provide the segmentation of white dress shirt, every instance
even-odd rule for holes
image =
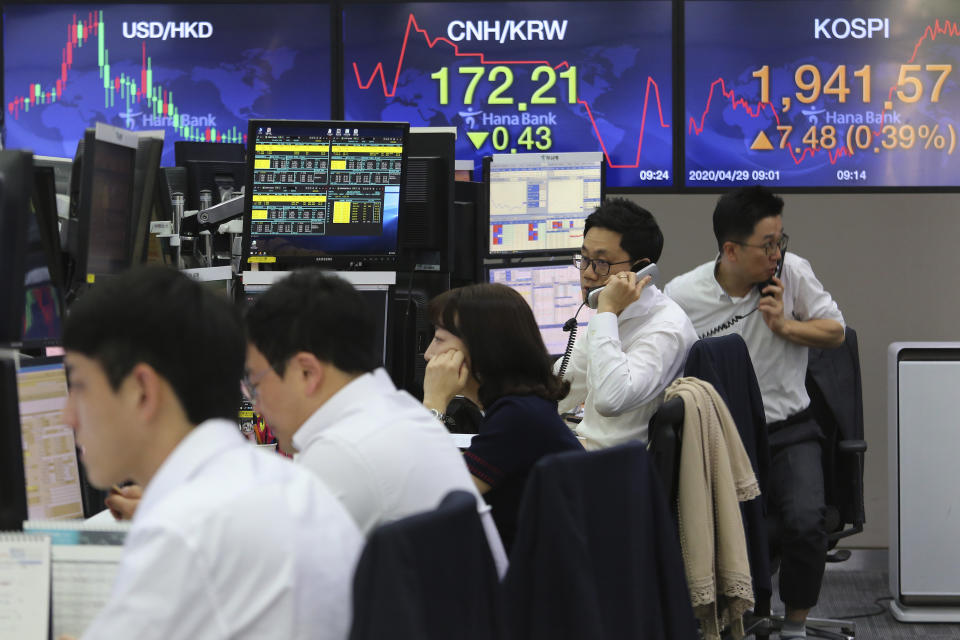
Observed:
[[[782,338],[769,329],[760,311],[756,311],[730,327],[713,335],[739,334],[745,341],[755,370],[763,400],[767,423],[783,420],[807,408],[810,401],[805,388],[805,380],[808,358],[808,348]],[[760,299],[759,287],[753,287],[747,295],[739,298],[729,296],[715,278],[716,260],[703,264],[688,272],[673,279],[664,289],[687,313],[698,334],[703,334],[725,323],[738,315],[745,315],[755,309]],[[844,324],[844,319],[835,302],[815,276],[809,262],[793,253],[785,253],[782,272],[784,316],[795,320],[828,319]]]
[[[585,335],[578,335],[564,378],[571,382],[570,394],[559,403],[559,411],[564,412],[574,410],[581,402],[585,402],[583,420],[577,428],[578,435],[587,438],[586,447],[592,449],[613,446],[632,440],[646,441],[649,420],[662,403],[664,389],[680,374],[688,351],[696,340],[694,328],[682,309],[652,284],[645,287],[639,299],[623,310],[618,316],[610,312],[596,314],[589,322]],[[559,359],[554,370],[559,371]]]
[[[127,538],[111,599],[84,634],[83,640],[133,638],[137,640],[298,639],[346,639],[350,626],[352,575],[364,540],[349,515],[316,477],[277,455],[258,450],[240,436],[237,425],[225,420],[209,420],[196,427],[165,460],[144,491]]]
[[[341,389],[308,419],[293,436],[293,443],[298,452],[294,459],[317,474],[345,506],[365,536],[377,525],[436,508],[447,493],[457,488],[474,493],[482,504],[464,461],[446,429],[425,407],[409,394],[396,388],[386,371],[381,368],[371,373],[363,374]]]

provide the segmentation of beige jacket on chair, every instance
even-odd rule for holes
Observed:
[[[697,378],[687,377],[674,381],[665,392],[665,400],[678,396],[682,398],[685,410],[682,434],[677,509],[682,552],[694,611],[707,640],[719,639],[721,630],[729,623],[735,639],[744,637],[742,615],[754,602],[746,542],[739,503],[759,496],[759,487],[736,426],[724,402],[712,385]]]

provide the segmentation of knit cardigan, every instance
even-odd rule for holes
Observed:
[[[682,397],[685,410],[682,438],[677,507],[682,553],[693,606],[706,640],[719,640],[721,629],[730,624],[734,638],[744,637],[742,614],[754,604],[747,549],[739,502],[759,496],[759,487],[735,424],[724,402],[712,385],[696,377],[679,378],[667,388],[664,398]]]

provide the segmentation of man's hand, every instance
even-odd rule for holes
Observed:
[[[142,488],[138,485],[129,485],[121,488],[112,487],[108,495],[105,499],[105,503],[116,520],[131,520],[142,497]]]
[[[761,298],[757,306],[769,328],[777,335],[789,341],[803,346],[819,348],[835,348],[844,343],[844,326],[837,321],[825,318],[818,318],[802,321],[791,318],[785,318],[784,314],[782,281],[777,277],[773,277],[774,284],[766,286],[762,291],[772,294]]]
[[[452,399],[465,388],[470,375],[469,369],[466,364],[464,355],[460,350],[452,349],[430,359],[426,367],[424,381],[424,406],[442,412],[446,411],[447,406]]]
[[[651,276],[646,276],[638,281],[636,273],[631,271],[623,271],[610,276],[598,297],[598,313],[611,312],[618,315],[628,306],[640,298],[643,289],[651,280]]]
[[[772,280],[774,284],[766,286],[761,292],[762,296],[756,308],[762,313],[764,321],[773,332],[781,337],[785,337],[786,320],[784,316],[783,295],[783,287],[782,282],[778,277],[774,276]]]

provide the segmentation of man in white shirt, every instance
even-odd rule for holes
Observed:
[[[435,508],[449,491],[460,488],[477,496],[494,557],[501,572],[505,567],[501,542],[459,451],[445,427],[411,395],[397,389],[380,363],[373,316],[358,293],[345,279],[307,268],[287,276],[257,298],[246,314],[248,342],[245,387],[254,407],[274,431],[283,450],[295,453],[295,461],[318,475],[344,505],[365,536],[377,525]]]
[[[103,488],[131,479],[144,488],[125,546],[110,600],[83,635],[84,640],[130,638],[141,640],[272,638],[347,638],[350,624],[352,573],[364,540],[348,515],[320,481],[280,456],[261,452],[244,440],[233,420],[239,408],[244,346],[242,323],[230,304],[173,269],[153,267],[133,271],[98,284],[72,306],[63,334],[70,391],[64,418],[74,431],[92,485]]]
[[[583,418],[576,432],[585,439],[588,450],[612,446],[632,440],[646,441],[648,421],[662,403],[664,390],[680,373],[688,351],[696,340],[694,329],[684,311],[652,284],[650,275],[638,280],[636,271],[660,258],[663,246],[663,236],[652,214],[629,200],[610,198],[586,219],[582,251],[573,261],[581,272],[582,292],[585,300],[589,289],[606,285],[599,296],[598,313],[590,320],[585,334],[578,336],[564,376],[571,384],[570,394],[558,404],[560,412],[570,412],[584,402]],[[562,359],[554,366],[558,373]]]
[[[823,575],[827,542],[824,518],[824,494],[821,455],[821,430],[809,416],[809,399],[804,384],[809,347],[830,348],[842,345],[844,338],[844,320],[835,302],[817,279],[808,261],[786,250],[788,237],[783,230],[783,200],[761,186],[735,190],[719,198],[712,221],[720,252],[718,257],[671,281],[664,290],[685,309],[699,334],[739,333],[746,342],[762,394],[771,448],[771,476],[768,499],[783,524],[781,536],[780,594],[787,608],[787,623],[780,638],[804,638],[806,614],[816,604]]]

